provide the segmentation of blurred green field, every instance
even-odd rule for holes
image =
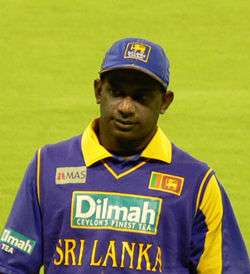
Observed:
[[[173,142],[196,157],[207,162],[211,167],[215,169],[231,200],[249,251],[250,251],[250,220],[249,215],[250,172],[249,168],[250,144],[250,85],[249,74],[250,70],[249,1],[244,0],[190,1],[179,0],[173,1],[109,0],[105,1],[77,0],[70,1],[62,0],[49,1],[43,0],[30,1],[26,0],[0,0],[0,168],[0,230],[3,228],[25,169],[38,147],[48,143],[53,143],[81,133],[90,120],[99,113],[94,101],[92,83],[96,77],[105,51],[113,41],[123,37],[140,37],[152,40],[162,45],[166,50],[171,62],[171,88],[175,93],[175,101],[165,116],[161,117],[160,124]]]

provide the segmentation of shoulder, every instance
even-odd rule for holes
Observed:
[[[180,148],[173,144],[172,145],[172,163],[171,161],[172,168],[177,174],[181,174],[188,182],[189,180],[189,185],[193,185],[194,186],[196,190],[195,189],[196,194],[199,190],[201,186],[206,185],[210,178],[214,173],[213,169],[210,168],[207,163],[204,162],[194,157]]]
[[[48,152],[48,153],[52,153],[56,152],[57,153],[61,151],[71,151],[72,149],[79,148],[81,145],[81,141],[82,135],[79,135],[72,137],[68,139],[57,142],[52,144],[48,144],[43,147],[42,150]]]
[[[184,165],[192,166],[198,168],[203,168],[207,169],[208,167],[207,163],[196,158],[191,155],[187,152],[178,147],[174,144],[172,142],[172,163],[177,165],[181,165],[186,166]]]
[[[52,144],[48,144],[44,146],[40,149],[41,154],[48,158],[53,159],[60,159],[70,158],[77,155],[82,155],[81,144],[82,135],[78,135],[68,139]]]

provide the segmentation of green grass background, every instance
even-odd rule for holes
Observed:
[[[123,37],[137,36],[152,40],[162,45],[168,53],[171,63],[171,88],[175,93],[175,102],[160,120],[160,124],[172,141],[195,156],[207,162],[215,169],[231,200],[247,246],[250,251],[250,221],[249,214],[250,172],[249,168],[250,144],[249,132],[250,118],[250,92],[249,23],[250,5],[248,0],[167,1],[163,0],[132,1],[110,0],[105,1],[77,0],[38,0],[34,1],[22,0],[0,0],[0,183],[0,229],[3,228],[25,169],[38,147],[48,143],[53,143],[80,133],[93,117],[98,116],[98,108],[94,101],[92,83],[95,79],[105,51],[114,41]]]

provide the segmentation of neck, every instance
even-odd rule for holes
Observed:
[[[156,127],[148,136],[144,136],[139,139],[134,140],[127,138],[116,137],[111,135],[107,131],[106,127],[99,123],[97,130],[96,128],[96,133],[98,137],[100,144],[106,148],[109,152],[115,155],[124,156],[126,157],[138,154],[140,154],[148,144],[154,135],[156,131]]]

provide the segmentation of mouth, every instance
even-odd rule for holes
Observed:
[[[115,127],[119,129],[120,130],[124,131],[128,131],[132,129],[133,129],[133,128],[136,124],[136,122],[134,121],[122,119],[114,119],[114,123]]]

